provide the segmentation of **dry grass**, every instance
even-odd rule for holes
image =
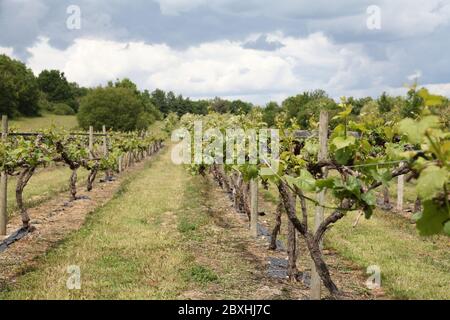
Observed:
[[[16,119],[9,121],[9,127],[25,131],[37,131],[41,129],[46,129],[54,126],[57,128],[63,128],[69,130],[77,128],[78,124],[76,116],[72,115],[65,116],[65,115],[44,114],[40,117],[33,117],[29,118],[25,117]]]

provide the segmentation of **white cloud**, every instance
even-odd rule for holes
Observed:
[[[450,83],[439,83],[437,84],[428,84],[422,85],[425,87],[432,93],[441,95],[445,96],[450,97]]]
[[[230,41],[226,40],[205,43],[182,50],[176,50],[164,44],[148,44],[141,42],[120,42],[107,40],[80,38],[65,50],[57,49],[50,45],[48,39],[42,38],[32,47],[28,49],[30,57],[27,63],[37,74],[44,69],[58,69],[64,71],[70,81],[75,81],[85,86],[95,86],[117,78],[129,77],[138,84],[140,88],[152,90],[157,87],[166,90],[171,90],[193,97],[239,97],[258,103],[274,100],[279,101],[288,96],[307,90],[322,88],[336,98],[342,95],[378,94],[389,86],[384,85],[391,74],[397,73],[395,55],[393,60],[375,61],[364,52],[363,46],[355,44],[342,45],[334,43],[322,33],[315,33],[303,38],[287,37],[279,32],[268,35],[267,39],[280,42],[283,46],[273,51],[247,49],[242,46],[246,41]],[[412,70],[402,78],[405,79]],[[402,82],[395,85],[402,86]]]
[[[0,45],[0,54],[6,54],[8,56],[12,58],[17,58],[14,55],[14,51],[12,47],[1,47]]]
[[[382,29],[385,31],[403,36],[415,36],[429,34],[439,27],[448,25],[450,22],[450,4],[448,0],[429,0],[425,1],[417,0],[403,0],[397,1],[383,0],[381,5],[383,25]]]
[[[413,74],[410,75],[406,78],[410,81],[418,81],[422,75],[422,72],[420,70],[416,70]]]

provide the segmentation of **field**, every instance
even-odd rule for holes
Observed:
[[[69,130],[78,127],[78,123],[76,117],[71,115],[67,116],[62,115],[44,114],[40,117],[36,118],[21,118],[10,121],[10,127],[15,128],[19,130],[34,131],[44,128],[49,128],[53,126],[59,128],[63,128]]]
[[[0,279],[0,299],[308,299],[309,290],[306,284],[268,277],[267,262],[268,257],[286,259],[283,252],[267,252],[267,240],[253,238],[248,231],[248,223],[236,213],[227,196],[210,177],[192,176],[183,167],[174,165],[170,159],[173,146],[169,143],[161,153],[146,160],[135,169],[121,175],[115,188],[107,192],[104,203],[90,203],[90,209],[83,211],[81,224],[70,227],[45,246],[47,254],[24,254],[22,263],[14,270],[14,282],[4,273]],[[344,291],[354,299],[450,299],[450,258],[449,241],[443,236],[420,238],[409,217],[377,209],[371,220],[362,218],[356,226],[357,212],[349,213],[325,238],[325,258],[335,280]],[[67,193],[70,168],[57,165],[40,169],[32,178],[24,194],[26,204],[30,208],[48,210],[46,203]],[[260,209],[266,213],[261,219],[261,224],[269,229],[273,226],[275,209],[278,199],[275,186],[260,192]],[[15,121],[26,132],[51,123],[68,128],[74,128],[73,118],[46,116],[40,118]],[[382,278],[382,290],[370,291],[365,284],[367,267],[373,265],[380,266]],[[81,290],[68,290],[66,284],[68,277],[67,267],[75,265],[81,270]],[[299,242],[298,269],[305,273],[310,272],[311,262],[304,250],[305,243]],[[8,191],[8,205],[10,217],[16,217],[17,209],[14,200],[15,177],[11,177]],[[408,183],[405,190],[405,201],[409,207],[416,198],[415,186]],[[23,239],[31,249],[39,244],[39,237],[53,237],[42,230],[41,236]],[[280,238],[286,244],[288,234],[284,216]],[[84,181],[89,171],[79,169],[80,188],[84,188]],[[11,246],[10,254],[20,252],[20,242]],[[5,267],[10,256],[4,254],[0,261]],[[395,200],[395,185],[391,184],[391,197]],[[72,209],[66,208],[66,214],[70,214]]]

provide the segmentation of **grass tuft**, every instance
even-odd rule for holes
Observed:
[[[210,269],[204,266],[200,265],[193,265],[192,267],[188,269],[185,273],[185,277],[187,281],[191,281],[196,282],[202,284],[207,284],[210,282],[214,282],[218,280],[218,276]]]

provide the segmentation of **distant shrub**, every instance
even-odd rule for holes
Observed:
[[[95,130],[101,130],[103,124],[109,129],[123,131],[132,131],[138,129],[143,129],[147,128],[149,124],[144,111],[144,107],[142,102],[133,89],[121,87],[113,87],[99,87],[90,91],[81,101],[80,108],[77,115],[80,127],[86,129],[92,125]]]
[[[68,105],[63,103],[57,103],[53,105],[52,110],[51,112],[56,115],[74,115],[75,113],[73,109]]]
[[[154,123],[156,120],[155,116],[154,115],[147,112],[142,112],[139,116],[137,120],[136,127],[136,129],[143,130],[147,129],[149,125]]]
[[[53,112],[54,104],[48,101],[48,100],[45,93],[41,92],[39,94],[39,98],[38,102],[39,110],[49,112]]]

